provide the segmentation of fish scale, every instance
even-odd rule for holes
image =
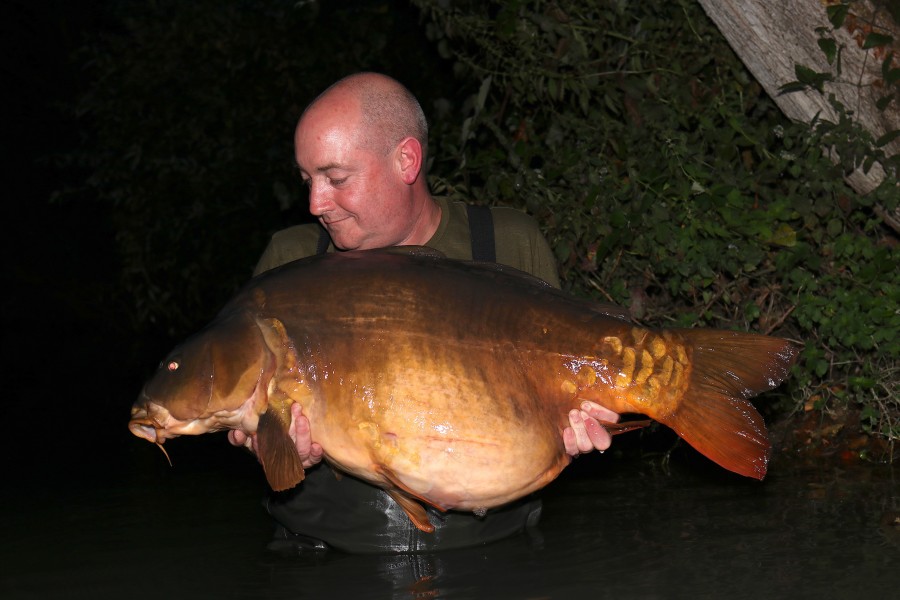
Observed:
[[[645,405],[652,404],[657,415],[663,415],[673,412],[677,406],[677,400],[685,393],[685,384],[689,375],[690,364],[685,346],[676,340],[671,332],[655,333],[649,330],[640,328],[631,328],[628,336],[630,340],[614,336],[603,337],[603,343],[610,355],[621,358],[621,366],[615,376],[615,387],[628,391],[627,396],[634,406],[633,412],[642,412]]]

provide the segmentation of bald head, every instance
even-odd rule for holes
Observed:
[[[325,91],[304,111],[295,131],[295,157],[299,171],[309,190],[309,210],[327,230],[336,248],[347,250],[403,245],[423,245],[431,238],[441,222],[441,208],[431,195],[423,172],[427,134],[427,125],[420,105],[406,88],[391,78],[373,73],[360,73],[340,80]]]
[[[365,148],[381,155],[387,155],[405,138],[412,137],[421,144],[423,157],[426,153],[428,133],[427,122],[419,102],[407,88],[394,79],[378,73],[364,72],[348,76],[334,83],[314,100],[304,112],[304,116],[335,103],[352,106],[357,109],[359,142]]]

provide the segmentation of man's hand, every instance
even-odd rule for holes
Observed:
[[[598,420],[615,423],[620,419],[618,414],[595,403],[586,401],[581,404],[581,410],[573,409],[569,414],[570,427],[565,428],[563,432],[563,440],[567,454],[574,456],[595,450],[605,451],[611,444],[611,437],[607,430],[599,424]]]
[[[301,406],[297,403],[293,403],[290,408],[291,412],[291,421],[288,431],[289,435],[294,442],[303,467],[307,469],[317,464],[322,460],[323,452],[321,445],[312,442],[310,433],[309,420],[303,415]],[[233,446],[243,446],[257,456],[258,450],[256,435],[249,435],[239,430],[229,430],[228,439]]]

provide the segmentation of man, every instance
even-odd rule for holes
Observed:
[[[340,80],[324,92],[303,112],[295,132],[295,154],[301,177],[309,189],[309,209],[321,224],[299,225],[275,234],[256,267],[256,274],[315,253],[408,245],[428,245],[453,258],[472,259],[473,245],[467,206],[431,196],[424,172],[427,149],[427,122],[415,97],[397,81],[378,73],[361,73]],[[482,543],[506,537],[538,522],[541,502],[531,497],[479,517],[470,514],[429,512],[436,532],[424,535],[410,523],[404,512],[382,490],[350,477],[338,478],[328,467],[309,470],[303,483],[289,493],[272,496],[266,508],[281,525],[280,536],[289,543],[324,549],[331,546],[351,552],[414,551],[445,549]],[[526,271],[560,287],[552,253],[532,218],[513,209],[492,209],[488,229],[496,240],[490,249],[498,262]],[[570,426],[562,433],[566,450],[571,455],[609,447],[610,435],[596,420],[617,421],[618,415],[591,402],[569,412]],[[298,404],[293,404],[290,433],[306,469],[321,461],[323,449],[310,438],[310,427]],[[232,445],[243,445],[255,451],[255,438],[234,430],[228,434]]]

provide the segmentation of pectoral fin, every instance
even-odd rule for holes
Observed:
[[[275,491],[283,491],[294,487],[304,479],[305,472],[293,441],[288,434],[286,425],[270,410],[260,415],[257,434],[258,450],[258,457],[262,465],[270,487]]]

